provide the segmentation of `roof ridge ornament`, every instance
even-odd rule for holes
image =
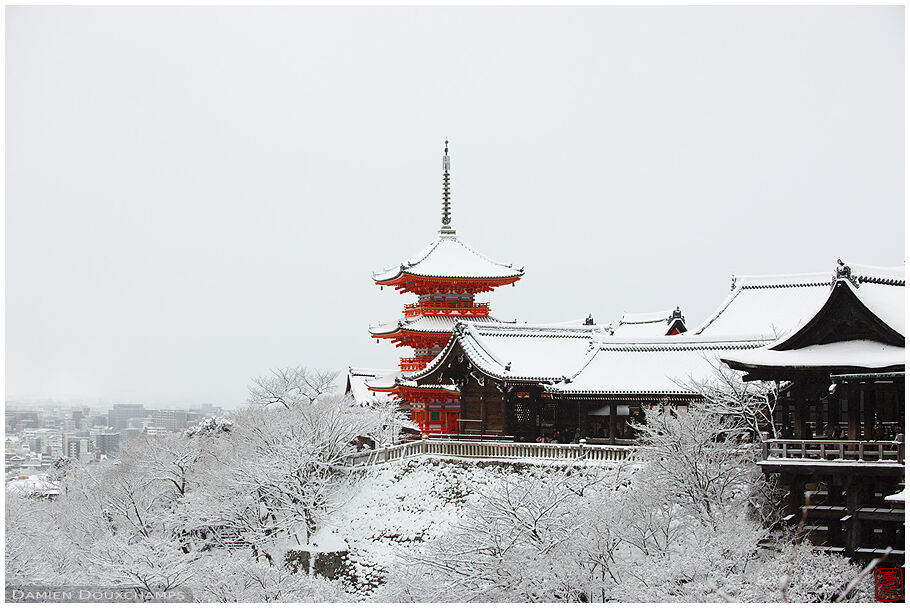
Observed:
[[[440,230],[440,234],[455,234],[455,230],[451,228],[451,212],[450,189],[450,178],[449,174],[450,168],[450,159],[448,153],[448,146],[449,142],[446,138],[443,159],[443,188],[442,211],[442,226]]]
[[[833,289],[836,284],[839,280],[848,280],[857,290],[860,286],[860,283],[857,277],[853,273],[851,267],[845,264],[842,260],[838,258],[834,277],[832,277],[831,288]]]

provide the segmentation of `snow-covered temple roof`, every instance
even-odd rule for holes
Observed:
[[[802,370],[841,368],[856,368],[866,370],[882,370],[903,367],[905,360],[905,348],[868,340],[852,340],[825,344],[811,345],[802,348],[784,351],[777,351],[769,349],[761,349],[746,353],[737,353],[726,360],[736,361],[740,366],[757,367],[784,367]]]
[[[722,360],[732,368],[749,372],[747,378],[780,378],[803,372],[845,373],[877,371],[886,372],[903,370],[905,365],[904,337],[904,283],[897,272],[873,274],[844,265],[840,265],[824,301],[803,321],[784,336],[762,349],[748,353],[736,353]]]
[[[417,388],[424,389],[439,390],[457,393],[458,390],[455,384],[419,384],[412,380],[399,379],[397,383],[399,387],[410,388]]]
[[[682,333],[686,331],[683,317],[679,308],[649,313],[624,313],[613,332],[614,336],[626,338],[639,337],[651,337],[664,336],[673,333]]]
[[[369,384],[372,382],[382,381],[383,379],[394,378],[398,370],[386,369],[377,369],[349,367],[345,392],[353,397],[356,403],[363,405],[373,402],[378,398],[377,394],[369,390]]]
[[[381,284],[391,283],[405,274],[425,278],[500,279],[513,278],[517,281],[523,274],[523,268],[516,268],[511,264],[496,262],[478,252],[464,243],[453,233],[441,234],[420,252],[400,265],[377,272],[373,274],[374,281]]]
[[[719,364],[720,357],[741,351],[757,349],[766,344],[766,340],[730,339],[708,339],[691,336],[670,336],[647,339],[628,340],[614,337],[599,339],[596,347],[586,362],[566,378],[546,387],[545,391],[558,396],[585,396],[619,394],[628,395],[693,395],[694,391],[687,385],[690,381],[701,382],[713,377]]]
[[[410,374],[408,378],[417,379],[432,375],[457,343],[474,365],[485,374],[501,379],[526,382],[533,381],[555,380],[571,372],[580,366],[589,350],[593,335],[608,335],[603,326],[578,324],[554,325],[534,325],[511,323],[490,323],[459,321],[454,327],[452,339],[443,351],[421,371]]]
[[[733,335],[755,335],[774,339],[786,335],[814,316],[827,299],[836,275],[841,267],[847,268],[858,285],[862,285],[871,306],[875,300],[882,300],[880,308],[891,309],[894,298],[894,287],[904,287],[904,267],[887,268],[856,265],[842,265],[834,273],[826,272],[803,274],[764,276],[734,276],[732,290],[717,310],[703,323],[689,333],[706,337]],[[882,314],[893,319],[897,318],[896,311],[883,310]],[[901,326],[903,306],[901,302]]]
[[[434,316],[407,317],[370,327],[370,333],[374,336],[385,336],[396,333],[401,330],[409,332],[424,333],[450,333],[460,317]],[[478,322],[497,322],[493,317],[476,317]]]

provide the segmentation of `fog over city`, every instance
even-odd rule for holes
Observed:
[[[614,325],[623,313],[680,308],[692,328],[714,311],[730,289],[731,276],[829,271],[837,260],[888,267],[904,262],[904,7],[884,7],[70,7],[14,7],[6,10],[6,399],[58,399],[93,405],[143,403],[152,409],[207,404],[232,409],[247,399],[249,380],[274,368],[299,365],[344,371],[350,366],[393,368],[403,353],[369,338],[368,325],[397,318],[408,298],[373,285],[371,272],[402,263],[432,240],[440,226],[443,141],[450,140],[454,229],[462,240],[487,256],[525,267],[524,279],[490,296],[494,317],[547,323],[586,317]]]

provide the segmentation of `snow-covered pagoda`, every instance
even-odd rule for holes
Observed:
[[[409,404],[412,419],[426,435],[437,436],[458,433],[458,420],[460,416],[460,398],[456,386],[447,384],[418,386],[407,379],[408,375],[421,370],[441,351],[450,338],[456,321],[468,319],[484,322],[492,321],[489,302],[475,302],[475,296],[518,281],[523,276],[523,268],[494,261],[475,250],[458,238],[452,224],[448,144],[446,140],[443,165],[442,225],[435,239],[421,251],[399,265],[374,273],[373,279],[377,285],[394,287],[399,292],[417,295],[417,301],[405,305],[402,318],[369,328],[373,338],[390,340],[398,347],[414,348],[413,356],[400,358],[400,373],[378,376],[366,383],[372,392],[396,395]]]

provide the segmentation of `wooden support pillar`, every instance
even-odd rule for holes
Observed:
[[[860,433],[860,419],[859,394],[854,386],[850,385],[846,388],[846,393],[848,420],[848,440],[858,440],[861,438]]]
[[[826,435],[829,437],[836,437],[835,431],[838,429],[840,421],[840,403],[838,394],[837,393],[828,396],[826,400],[828,421],[826,431]]]
[[[514,410],[515,412],[514,401],[515,397],[514,390],[506,390],[502,392],[503,402],[503,435],[508,436],[514,436]]]
[[[876,399],[874,389],[874,384],[870,383],[864,383],[861,387],[861,395],[863,407],[863,438],[868,441],[873,439],[872,432],[876,422]]]
[[[846,540],[845,547],[847,556],[852,556],[855,550],[863,546],[865,540],[864,533],[864,526],[858,516],[859,510],[863,505],[869,492],[869,485],[854,478],[852,483],[844,487],[845,495],[845,504],[847,508],[847,514],[845,524]]]
[[[617,405],[616,401],[610,401],[609,420],[609,439],[611,444],[615,444],[616,440],[616,432],[617,410]]]
[[[828,519],[828,542],[829,546],[843,546],[844,540],[843,526],[839,517]],[[843,490],[842,481],[835,476],[827,485],[828,496],[827,500],[827,504],[834,506],[838,506],[844,504]]]
[[[576,399],[577,407],[576,428],[580,432],[582,428],[583,424],[583,407],[583,400],[579,399]],[[573,437],[575,432],[573,428]]]
[[[479,392],[480,407],[481,411],[480,434],[485,436],[487,425],[487,411],[485,395],[485,387],[481,385]]]
[[[792,429],[792,425],[790,420],[791,400],[789,395],[780,400],[781,433],[787,428]]]
[[[789,488],[787,496],[787,515],[793,514],[797,520],[792,523],[798,523],[802,515],[802,508],[805,503],[805,479],[797,474],[790,476],[785,476],[782,480]]]
[[[795,438],[802,440],[809,438],[808,427],[808,402],[804,396],[801,395],[796,398],[796,405],[794,415],[794,427]]]
[[[812,403],[814,404],[815,412],[815,437],[825,437],[825,413],[826,415],[825,400],[818,398],[813,398]]]
[[[582,437],[586,437],[590,435],[590,418],[589,413],[591,409],[591,404],[586,400],[581,404],[582,410],[582,418],[580,427],[581,431]]]

